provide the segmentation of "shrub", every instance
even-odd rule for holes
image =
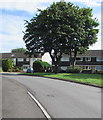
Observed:
[[[14,66],[14,61],[10,59],[3,59],[2,62],[2,68],[4,72],[11,72]]]
[[[20,71],[24,69],[21,67],[18,68]]]
[[[35,62],[34,60],[33,66],[33,70],[36,72],[43,72],[48,71],[48,70],[51,66],[49,63],[41,61],[42,60],[36,60]]]
[[[92,70],[83,69],[82,72],[83,73],[92,73]]]
[[[64,70],[60,69],[59,73],[67,73],[67,70]]]
[[[18,70],[18,72],[23,72],[23,68],[21,67],[19,67]]]
[[[103,74],[103,70],[96,70],[95,73],[98,74]]]
[[[36,72],[41,72],[43,70],[42,61],[41,60],[37,60],[33,62],[33,70]]]
[[[14,72],[19,72],[19,68],[17,67],[15,67],[11,70]]]
[[[43,70],[44,71],[48,71],[49,69],[50,67],[51,69],[51,65],[50,64],[46,62],[42,62]]]
[[[80,73],[81,71],[81,67],[77,67],[73,68],[69,66],[69,68],[68,66],[66,72],[71,73]]]
[[[0,67],[0,72],[3,72],[2,67]]]

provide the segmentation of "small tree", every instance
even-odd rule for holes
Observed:
[[[11,52],[14,53],[25,53],[26,51],[26,49],[24,48],[14,48],[16,49],[12,49]]]
[[[3,71],[8,72],[12,71],[12,69],[14,66],[14,61],[10,59],[3,59],[2,62],[2,67]]]

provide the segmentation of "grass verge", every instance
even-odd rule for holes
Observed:
[[[56,74],[52,73],[22,73],[20,74],[24,75],[39,76],[48,77],[62,79],[66,80],[70,80],[78,82],[85,83],[92,85],[102,86],[103,88],[103,75],[99,74],[86,74],[78,73],[80,74],[72,73],[60,73]]]

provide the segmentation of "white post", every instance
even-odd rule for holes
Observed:
[[[32,58],[29,58],[30,65],[29,63],[30,67],[32,67]]]

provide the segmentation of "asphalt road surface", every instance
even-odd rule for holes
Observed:
[[[101,89],[99,88],[83,85],[78,84],[59,80],[52,79],[46,78],[29,76],[15,75],[3,75],[6,79],[7,80],[11,80],[18,83],[22,85],[32,93],[44,107],[53,119],[54,118],[101,118]],[[2,95],[5,96],[5,93]],[[3,83],[5,80],[1,82]],[[18,107],[17,105],[17,109],[19,109]]]
[[[2,116],[2,77],[0,77],[0,120],[1,120]]]
[[[29,97],[25,88],[26,87],[24,87],[21,85],[17,83],[12,80],[8,80],[7,78],[3,78],[2,81],[3,81],[2,84],[2,118],[45,118],[44,114],[42,112],[33,100]]]

